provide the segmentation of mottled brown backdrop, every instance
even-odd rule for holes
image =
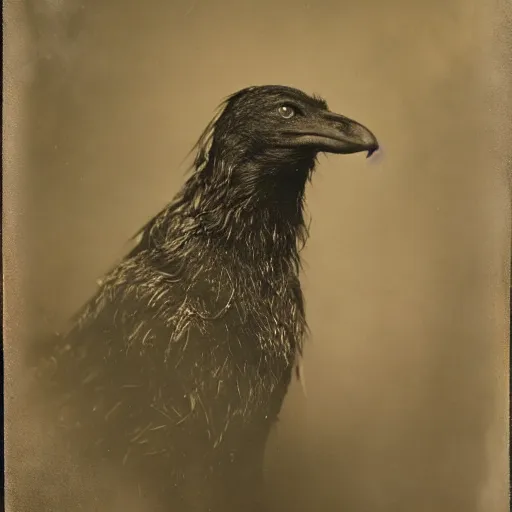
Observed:
[[[508,508],[508,293],[510,258],[510,199],[506,167],[512,115],[507,50],[510,15],[498,1],[454,0],[411,2],[404,0],[145,0],[45,0],[6,2],[6,101],[4,143],[6,150],[5,199],[6,338],[8,435],[23,428],[16,419],[18,390],[23,386],[23,368],[17,365],[23,333],[59,328],[96,287],[95,281],[125,252],[128,238],[169,200],[183,183],[187,154],[222,97],[249,84],[282,83],[325,96],[331,108],[363,122],[378,135],[384,150],[373,162],[358,155],[322,157],[307,198],[312,221],[303,277],[311,335],[305,361],[307,396],[294,384],[268,450],[269,492],[276,511],[425,512],[505,512]],[[7,470],[24,462],[11,457],[7,440]]]

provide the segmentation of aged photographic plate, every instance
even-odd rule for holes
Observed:
[[[5,499],[8,512],[290,511],[299,512],[504,512],[509,509],[509,380],[512,99],[512,13],[510,2],[466,0],[405,1],[177,0],[13,0],[4,2],[3,199],[5,423]],[[47,355],[48,339],[69,329],[78,311],[101,292],[93,336],[81,339],[83,355]],[[190,176],[198,138],[203,181],[193,183],[172,220],[134,241],[133,236],[176,197]],[[37,380],[48,368],[64,376],[53,392],[80,420],[51,416],[52,403],[32,397],[46,386]],[[302,358],[295,343],[304,333],[293,257],[301,257],[300,277],[307,327]],[[132,249],[145,254],[126,267],[113,287],[104,282]],[[77,458],[64,446],[77,424],[91,426],[71,444],[92,459]],[[216,110],[228,96],[249,87],[266,85],[293,87],[309,96],[285,89],[252,89]],[[287,253],[307,227],[310,234],[301,253]],[[305,169],[318,150],[317,162],[308,182]],[[304,217],[298,207],[304,183]],[[95,458],[100,445],[106,462]],[[163,257],[154,247],[170,247]]]

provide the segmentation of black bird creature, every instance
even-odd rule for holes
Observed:
[[[96,294],[80,314],[70,331],[52,343],[50,352],[38,362],[36,376],[38,402],[59,429],[61,439],[86,467],[107,466],[150,500],[152,511],[200,512],[263,511],[263,459],[267,438],[277,418],[302,349],[306,330],[303,298],[299,281],[299,250],[307,235],[303,214],[304,193],[319,151],[340,154],[377,151],[379,145],[374,135],[359,123],[329,111],[324,100],[285,86],[254,86],[229,96],[199,140],[192,174],[174,200],[140,231],[135,248],[104,278]],[[105,502],[97,510],[107,509]]]

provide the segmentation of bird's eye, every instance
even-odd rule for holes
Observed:
[[[283,105],[279,107],[278,111],[279,113],[283,118],[288,119],[294,116],[295,115],[295,111],[291,106],[285,105]]]

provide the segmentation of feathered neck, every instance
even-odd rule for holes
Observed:
[[[304,195],[305,187],[314,166],[314,158],[295,159],[280,165],[271,164],[278,160],[267,154],[259,157],[245,158],[226,155],[197,164],[192,174],[170,207],[169,213],[182,219],[189,227],[192,236],[203,238],[204,242],[213,248],[235,254],[240,261],[259,262],[263,260],[285,261],[299,268],[299,249],[307,239],[307,230],[304,219]]]

